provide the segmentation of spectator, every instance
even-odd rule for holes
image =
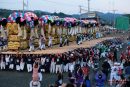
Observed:
[[[103,68],[102,72],[106,75],[106,78],[108,78],[108,74],[110,73],[110,69],[111,69],[110,65],[106,59],[103,63],[102,68]]]
[[[106,76],[103,72],[99,71],[98,71],[95,76],[96,82],[96,87],[104,87],[105,85]]]
[[[39,59],[36,59],[33,65],[33,69],[32,80],[30,83],[30,87],[40,87],[39,77],[38,72],[39,67],[38,60]]]
[[[85,79],[85,83],[86,87],[91,87],[91,83],[88,76],[86,76]]]
[[[30,72],[32,71],[32,60],[30,55],[26,55],[27,59],[27,71]]]
[[[58,78],[56,82],[58,86],[61,86],[63,83],[63,77],[62,73],[59,73],[58,76]]]
[[[79,86],[83,84],[83,75],[84,77],[83,72],[81,68],[82,67],[79,67],[76,74],[76,79],[77,87],[81,87]]]

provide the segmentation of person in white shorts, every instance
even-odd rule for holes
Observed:
[[[1,64],[0,62],[1,66],[1,70],[5,69],[5,60],[4,55],[1,55]]]

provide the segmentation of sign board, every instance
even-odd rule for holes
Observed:
[[[88,18],[92,18],[96,17],[96,13],[94,12],[89,12],[88,14]]]

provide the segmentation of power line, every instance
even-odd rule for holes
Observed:
[[[18,4],[18,2],[14,2],[10,1],[12,2],[0,1],[0,3],[8,4],[13,3]],[[18,1],[21,3],[23,1]]]
[[[78,5],[69,4],[60,2],[57,2],[49,0],[43,0],[41,1],[45,1],[56,4],[57,5],[65,5],[73,7],[77,7]]]

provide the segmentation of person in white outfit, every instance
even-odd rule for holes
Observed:
[[[55,68],[56,64],[55,59],[53,56],[51,60],[50,73],[54,73],[55,72]]]
[[[47,60],[43,57],[41,57],[41,72],[45,72],[45,60]]]
[[[43,36],[41,34],[39,41],[39,46],[40,50],[45,49],[43,50],[47,49],[45,47],[45,40]]]
[[[9,68],[10,56],[11,55],[5,55],[6,69],[8,69]]]
[[[0,62],[1,66],[1,70],[5,69],[5,60],[4,55],[1,55],[1,64]]]
[[[20,71],[20,61],[17,57],[16,62],[16,71]]]
[[[25,63],[22,55],[21,54],[20,65],[20,70],[23,71],[24,69]]]
[[[10,58],[10,62],[9,69],[12,70],[14,69],[14,65],[15,61],[14,62],[14,58],[11,54]]]
[[[52,47],[52,38],[53,37],[49,36],[48,47]]]
[[[120,64],[115,62],[113,67],[111,67],[110,82],[110,85],[112,85],[113,81],[119,81],[120,80],[120,76],[118,76],[118,72]]]
[[[64,72],[68,72],[69,68],[69,58],[64,57],[63,64],[63,70]]]
[[[30,48],[29,47],[29,52],[32,51],[34,51],[34,40],[32,36],[29,40],[29,44]]]
[[[71,73],[74,71],[74,64],[72,63],[69,64],[69,69]]]
[[[58,56],[58,58],[56,60],[56,73],[58,73],[58,70],[60,74],[62,71],[62,64],[61,66],[62,62],[60,56]]]
[[[27,59],[27,68],[28,72],[31,72],[32,70],[32,60],[30,56],[28,56]]]
[[[41,87],[41,85],[39,81],[34,81],[36,82],[32,81],[31,81],[29,85],[31,86],[29,87]]]

